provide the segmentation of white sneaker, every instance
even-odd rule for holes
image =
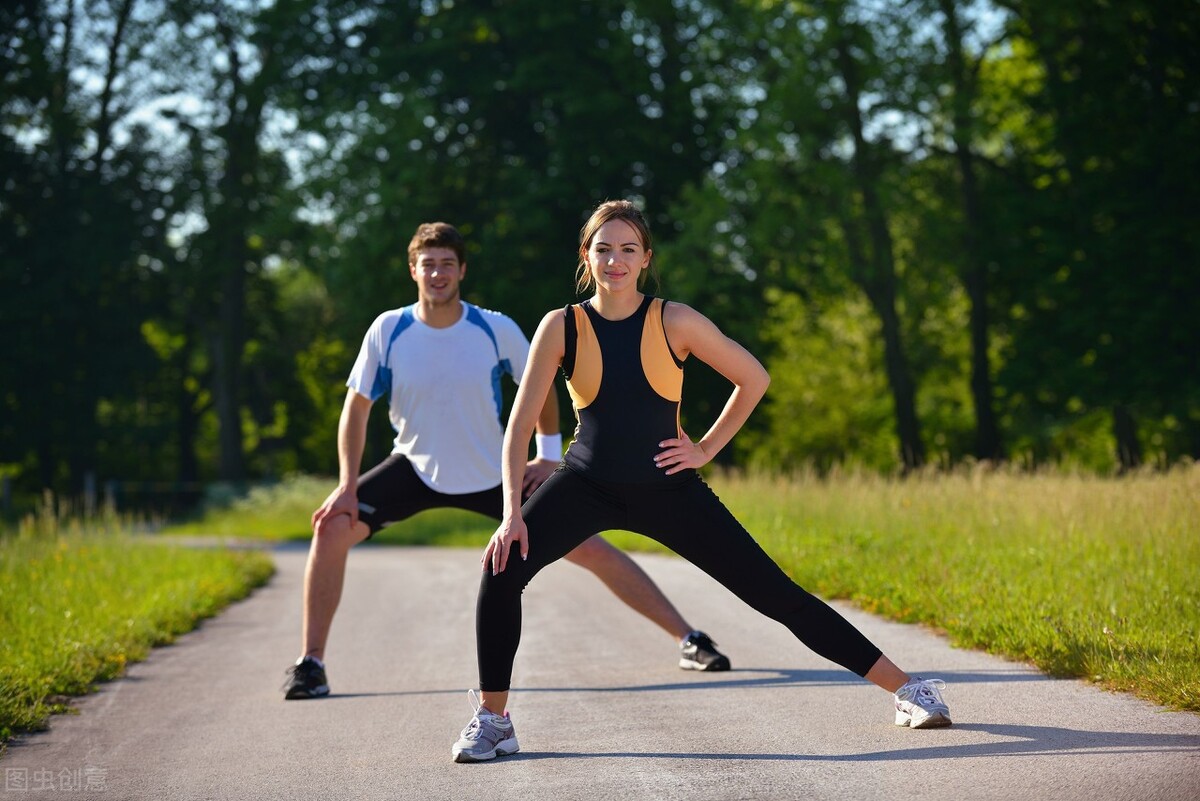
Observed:
[[[519,746],[513,725],[507,713],[503,715],[496,715],[480,705],[474,689],[467,693],[475,713],[472,719],[461,733],[459,739],[452,748],[452,754],[455,762],[461,763],[487,761],[501,755],[509,755],[519,751]]]
[[[912,679],[894,693],[896,713],[895,725],[916,728],[928,728],[947,727],[952,724],[948,708],[939,691],[945,687],[945,682],[939,679],[923,679],[918,677]]]

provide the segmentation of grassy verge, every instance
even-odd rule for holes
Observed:
[[[766,477],[715,476],[711,483],[732,511],[798,582],[826,598],[845,598],[889,618],[937,626],[957,645],[980,649],[1030,663],[1053,675],[1081,677],[1176,708],[1200,712],[1200,509],[1200,465],[1167,473],[1150,473],[1117,479],[1061,474],[1032,475],[982,470],[894,479],[865,475]],[[330,481],[288,481],[255,499],[253,530],[237,530],[246,514],[235,506],[214,512],[186,531],[246,535],[307,537],[307,517],[331,487]],[[489,520],[464,513],[426,513],[380,534],[378,541],[481,547],[494,527]],[[662,551],[655,542],[619,531],[606,536],[624,548]]]
[[[119,676],[127,663],[141,660],[152,646],[167,643],[267,580],[274,569],[268,557],[262,553],[185,549],[140,541],[112,531],[87,531],[48,534],[27,532],[0,538],[0,697],[0,746],[17,731],[43,729],[50,714],[65,710],[69,697],[89,692],[95,683]]]
[[[982,472],[931,476],[900,481],[868,476],[840,476],[824,482],[807,475],[786,479],[731,479],[712,482],[734,513],[798,582],[824,597],[848,598],[862,607],[894,619],[929,624],[945,632],[953,643],[1032,663],[1051,675],[1080,677],[1172,707],[1200,711],[1200,466],[1186,470],[1113,479],[1064,475],[1033,476]]]
[[[171,523],[161,528],[161,534],[168,536],[210,536],[278,541],[307,540],[311,537],[310,519],[313,511],[334,488],[335,482],[329,479],[306,476],[293,476],[280,483],[255,488],[242,497],[224,499],[210,503],[193,519]],[[372,541],[377,543],[412,545],[438,545],[454,547],[481,547],[495,529],[494,522],[473,513],[456,510],[439,509],[428,511],[378,533]]]

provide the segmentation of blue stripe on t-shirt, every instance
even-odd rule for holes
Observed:
[[[385,394],[390,392],[392,385],[392,372],[389,366],[391,348],[402,332],[413,324],[415,318],[414,314],[415,304],[403,308],[399,319],[389,338],[388,342],[384,349],[383,356],[372,386],[372,393],[371,400],[375,400]]]
[[[483,330],[492,343],[496,353],[497,363],[492,370],[492,385],[494,401],[498,420],[503,424],[502,417],[502,399],[500,378],[504,374],[513,375],[512,363],[507,359],[500,359],[498,341],[493,331],[478,308],[470,304],[464,304],[467,310],[466,317],[467,321]]]

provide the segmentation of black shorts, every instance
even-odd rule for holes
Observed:
[[[454,508],[475,512],[499,520],[503,514],[503,491],[501,485],[483,491],[461,494],[441,493],[429,487],[418,475],[406,456],[393,454],[359,478],[357,490],[360,520],[368,525],[370,532],[368,538],[384,527],[406,519],[422,511],[438,508]]]

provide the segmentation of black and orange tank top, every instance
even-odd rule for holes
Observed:
[[[688,471],[668,477],[653,461],[662,440],[680,436],[679,413],[683,379],[683,364],[670,348],[663,321],[664,300],[647,295],[635,313],[621,321],[605,320],[588,302],[565,307],[566,345],[562,367],[579,424],[563,460],[571,468],[601,480],[624,483],[653,483],[682,477]]]

